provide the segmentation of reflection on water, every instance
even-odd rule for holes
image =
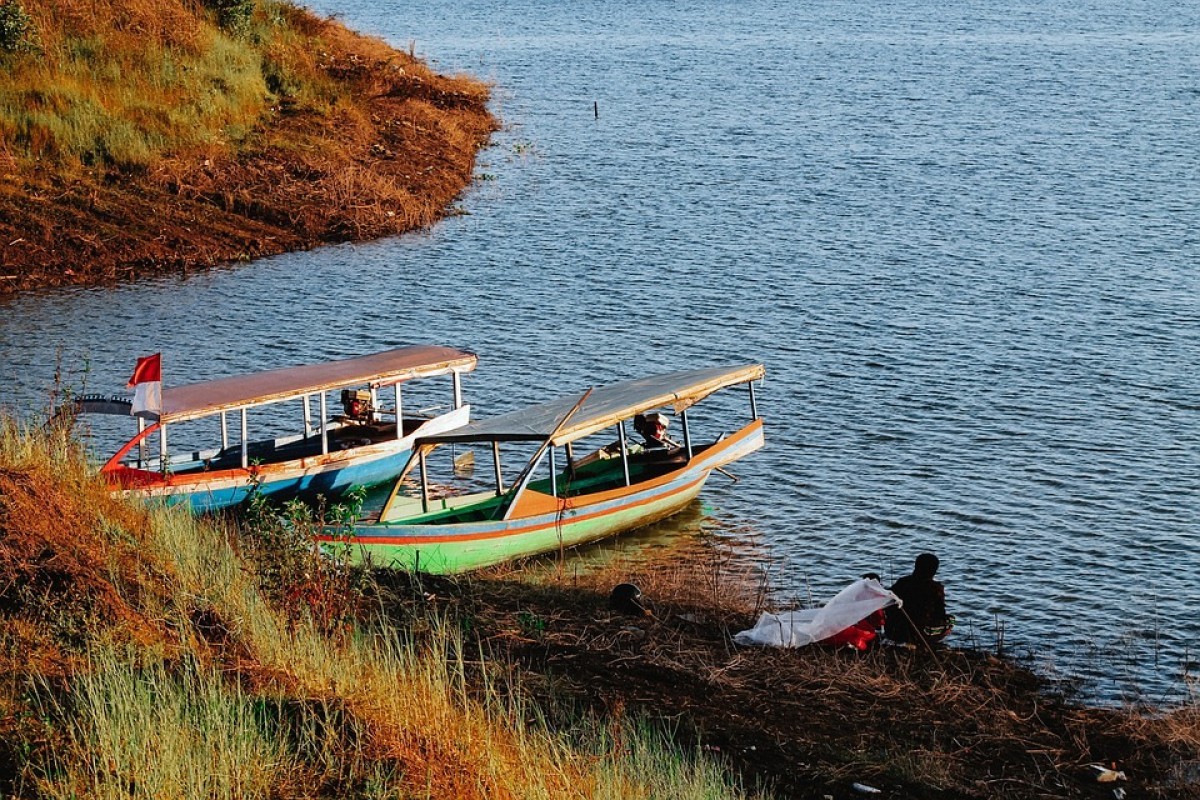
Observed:
[[[461,203],[467,212],[413,237],[315,250],[183,278],[165,278],[114,290],[64,290],[7,301],[0,311],[0,371],[11,401],[25,410],[43,404],[60,350],[70,380],[96,390],[123,386],[137,355],[162,349],[168,384],[430,341],[477,350],[481,364],[466,386],[477,415],[490,415],[586,386],[655,372],[751,360],[765,361],[766,449],[735,465],[738,485],[715,477],[703,495],[713,521],[755,534],[782,597],[823,599],[865,570],[899,578],[923,549],[939,553],[953,611],[979,641],[1033,650],[1047,667],[1085,676],[1099,700],[1178,698],[1200,626],[1195,614],[1200,516],[1200,183],[1196,174],[1200,6],[1165,2],[1028,5],[972,0],[957,4],[756,0],[650,4],[459,3],[451,20],[437,4],[318,0],[316,9],[434,58],[442,69],[470,71],[495,82],[495,109],[506,124],[478,165],[484,179]],[[657,528],[663,535],[698,523],[687,517]],[[729,407],[699,408],[716,427]]]

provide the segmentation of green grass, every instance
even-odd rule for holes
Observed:
[[[202,667],[189,660],[171,670],[161,662],[139,667],[137,654],[123,655],[109,649],[95,652],[89,671],[76,678],[65,701],[71,705],[53,710],[65,726],[66,749],[55,753],[39,790],[44,797],[66,800],[82,797],[110,800],[133,798],[198,797],[225,800],[267,796],[282,774],[286,774],[294,757],[267,726],[270,716],[255,712],[257,704],[215,669]]]
[[[312,35],[294,24],[304,16],[288,5],[259,1],[254,16],[231,31],[217,25],[216,14],[172,0],[141,0],[146,14],[154,14],[155,5],[170,9],[175,18],[188,13],[190,36],[140,35],[136,25],[129,28],[82,23],[75,15],[56,16],[37,2],[27,2],[30,12],[38,12],[44,45],[35,52],[13,51],[0,56],[0,138],[10,153],[25,158],[89,165],[145,166],[164,156],[194,150],[235,150],[284,96],[324,108],[339,90],[312,62],[312,52],[322,48]]]

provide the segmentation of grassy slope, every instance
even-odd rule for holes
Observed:
[[[417,59],[288,4],[269,0],[243,0],[254,14],[236,30],[220,26],[218,13],[188,0],[136,0],[113,4],[84,0],[22,0],[33,26],[25,50],[0,53],[0,270],[0,293],[34,286],[103,281],[254,257],[331,241],[377,237],[428,225],[446,210],[471,177],[475,155],[497,125],[486,109],[488,87],[470,78],[437,76]]]
[[[729,634],[750,624],[758,597],[755,584],[730,571],[721,558],[688,553],[673,567],[662,563],[587,576],[502,571],[455,581],[387,574],[358,596],[338,569],[314,561],[302,529],[291,540],[285,527],[257,541],[174,510],[152,511],[109,497],[69,436],[53,429],[26,429],[0,414],[0,795],[23,797],[434,797],[738,798],[746,796],[714,762],[687,754],[714,754],[747,783],[771,782],[787,797],[849,796],[852,781],[884,787],[891,798],[1110,798],[1111,787],[1095,783],[1087,763],[1117,761],[1137,797],[1193,798],[1199,788],[1196,772],[1177,768],[1200,757],[1200,714],[1193,704],[1166,713],[1084,708],[1043,692],[1034,676],[1001,660],[949,650],[932,659],[732,648]],[[625,618],[605,608],[606,586],[632,577],[656,603],[656,619]],[[266,560],[251,558],[254,541],[266,542]],[[641,733],[638,720],[658,721]]]
[[[348,588],[336,566],[315,559],[308,538],[290,539],[286,528],[275,526],[270,539],[242,539],[221,525],[198,521],[175,509],[153,511],[110,497],[68,434],[60,430],[26,429],[0,414],[0,796],[37,798],[213,797],[346,798],[679,797],[742,798],[713,764],[677,754],[650,736],[623,736],[624,748],[613,747],[605,728],[574,726],[569,740],[536,724],[536,709],[466,678],[478,673],[478,651],[435,614],[323,614],[331,608],[345,611]],[[258,542],[270,542],[263,561],[245,560],[243,555]],[[263,583],[262,563],[270,563],[271,580]]]

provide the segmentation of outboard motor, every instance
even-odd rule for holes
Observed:
[[[368,423],[373,422],[375,409],[372,403],[371,391],[346,389],[342,391],[341,398],[344,414],[347,419],[355,422]]]

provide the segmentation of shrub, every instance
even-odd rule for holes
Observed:
[[[218,23],[223,29],[236,36],[245,37],[249,34],[251,27],[251,21],[255,7],[255,0],[205,0],[206,4],[217,13]]]
[[[289,624],[295,626],[306,619],[326,634],[343,631],[358,615],[370,584],[370,575],[366,567],[351,564],[349,547],[336,544],[318,547],[313,538],[322,528],[316,517],[331,517],[335,526],[343,525],[358,516],[364,492],[351,490],[347,495],[348,504],[319,509],[315,518],[312,509],[299,500],[289,501],[280,506],[274,504],[255,487],[245,505],[239,530],[243,554],[254,566],[260,590],[287,615]]]
[[[36,47],[33,40],[36,32],[32,19],[17,0],[1,0],[0,5],[0,51],[9,52],[34,51]]]

